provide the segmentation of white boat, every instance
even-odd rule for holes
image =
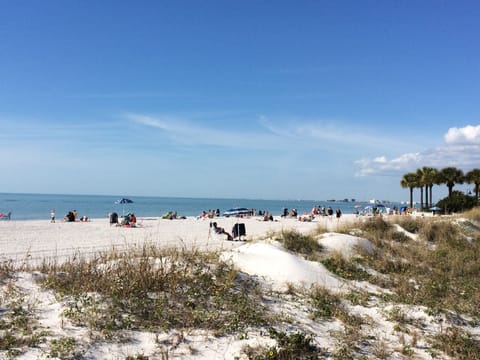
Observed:
[[[233,208],[226,211],[225,211],[223,215],[226,217],[233,216],[252,216],[253,214],[253,210],[245,208]]]

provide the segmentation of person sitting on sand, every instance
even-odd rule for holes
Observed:
[[[75,221],[75,217],[72,211],[69,211],[64,217],[64,221],[67,222],[73,222]]]
[[[88,217],[84,215],[84,217],[83,215],[80,219],[81,222],[85,222],[89,221]]]
[[[211,227],[211,231],[215,234],[223,234],[227,235],[227,239],[229,240],[233,240],[233,238],[229,233],[224,230],[224,228],[218,227],[216,222],[212,222],[210,223]]]
[[[266,210],[264,217],[263,216],[263,221],[274,221],[273,215],[271,214],[267,211]]]
[[[131,226],[136,226],[136,222],[137,222],[136,216],[132,213],[131,215],[130,213],[130,221],[129,221]]]
[[[307,214],[306,210],[303,215],[299,216],[298,217],[298,221],[307,222],[311,222],[313,220],[314,216],[310,214]]]

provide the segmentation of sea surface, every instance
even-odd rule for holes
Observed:
[[[122,204],[116,203],[124,197],[112,195],[76,195],[42,194],[0,193],[0,213],[12,213],[11,220],[50,220],[50,209],[55,209],[56,219],[62,219],[65,214],[72,210],[77,210],[78,216],[86,216],[90,218],[107,218],[109,213],[114,212],[120,213],[132,212],[138,217],[159,217],[170,211],[176,211],[179,216],[197,216],[201,214],[202,210],[219,209],[221,213],[231,208],[242,207],[264,211],[268,211],[275,216],[281,215],[284,208],[297,210],[299,214],[311,211],[312,207],[317,206],[332,207],[335,211],[338,207],[344,214],[353,213],[356,208],[360,210],[369,204],[365,202],[356,202],[351,199],[338,201],[312,200],[271,200],[249,199],[221,199],[199,198],[163,197],[133,196],[128,198],[134,203]]]

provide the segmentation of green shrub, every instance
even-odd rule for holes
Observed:
[[[344,258],[341,254],[332,254],[334,255],[321,261],[321,262],[329,271],[345,279],[350,280],[355,280],[362,281],[370,279],[370,275],[357,264],[352,260],[348,260]]]
[[[451,222],[443,221],[424,221],[423,225],[420,230],[419,234],[421,238],[429,242],[435,243],[448,241],[446,242],[452,241],[459,236],[459,232]]]
[[[408,232],[417,234],[422,227],[424,222],[420,219],[411,217],[412,216],[398,216],[395,218],[395,222]]]
[[[295,253],[303,255],[310,259],[315,259],[322,249],[321,245],[318,242],[313,236],[307,235],[302,234],[297,231],[293,230],[287,230],[281,232],[277,238],[277,239],[286,249]]]
[[[320,358],[321,353],[317,346],[313,344],[313,338],[310,336],[300,332],[288,334],[271,329],[270,332],[270,337],[277,341],[277,346],[268,349],[267,353],[264,357],[260,357],[260,359],[291,360],[291,359],[306,360],[312,360]]]
[[[330,318],[334,317],[339,310],[341,306],[341,300],[339,296],[333,294],[325,288],[317,286],[313,286],[309,293],[309,302],[312,307],[312,315],[313,319],[324,318]]]
[[[448,213],[455,212],[460,212],[468,210],[473,208],[477,205],[477,201],[474,196],[467,195],[460,191],[454,190],[449,198],[448,196],[440,201],[435,205],[443,209],[446,209]]]

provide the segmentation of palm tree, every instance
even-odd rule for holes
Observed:
[[[413,208],[413,190],[416,186],[417,188],[418,181],[418,177],[416,173],[406,173],[408,174],[404,174],[402,179],[401,180],[400,184],[402,188],[407,188],[407,186],[410,190],[410,208]]]
[[[475,184],[475,189],[474,187],[476,201],[478,202],[479,198],[480,184],[480,169],[476,168],[466,173],[465,178],[467,183],[471,184]]]
[[[424,174],[422,169],[417,169],[416,173],[417,177],[417,186],[420,190],[420,211],[423,211],[423,186],[425,185],[424,180]]]
[[[463,184],[465,177],[463,171],[455,167],[446,167],[441,170],[439,174],[440,179],[442,183],[446,184],[448,188],[449,198],[451,198],[452,190],[455,184]]]
[[[423,183],[424,181],[426,196],[425,194],[426,200],[426,206],[431,207],[432,207],[433,203],[432,192],[433,185],[436,183],[436,179],[438,172],[438,170],[434,168],[430,167],[424,167],[422,168],[423,176]]]

